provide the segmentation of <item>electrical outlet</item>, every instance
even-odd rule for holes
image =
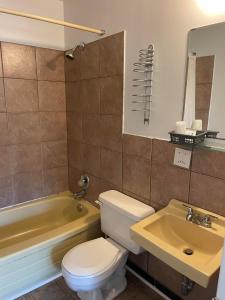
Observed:
[[[185,149],[176,148],[175,150],[174,161],[174,165],[176,165],[184,168],[189,169],[191,160],[192,151],[184,150]]]

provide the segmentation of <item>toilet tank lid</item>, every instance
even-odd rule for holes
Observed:
[[[154,213],[155,211],[152,207],[145,204],[133,198],[126,195],[115,190],[111,190],[102,193],[99,195],[99,199],[102,203],[110,206],[133,219],[133,220],[138,221]]]

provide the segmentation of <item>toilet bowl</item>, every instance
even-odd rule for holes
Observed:
[[[68,286],[73,290],[77,292],[81,300],[100,300],[105,299],[109,300],[113,299],[126,288],[125,269],[124,267],[126,263],[128,255],[128,251],[116,242],[110,239],[99,238],[81,244],[70,250],[64,257],[62,263],[62,274]]]
[[[103,193],[99,195],[99,199],[101,212],[101,231],[110,237],[106,239],[100,238],[83,243],[70,250],[64,257],[62,263],[62,274],[68,286],[74,291],[76,291],[81,300],[112,300],[126,288],[125,267],[129,251],[135,254],[141,253],[144,250],[130,238],[130,227],[137,222],[154,213],[154,209],[151,207],[119,192],[112,190]]]

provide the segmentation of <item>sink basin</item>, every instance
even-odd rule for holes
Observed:
[[[212,275],[219,269],[221,260],[225,233],[225,218],[216,214],[210,212],[191,205],[195,213],[203,215],[211,214],[219,219],[212,219],[212,228],[208,228],[186,221],[187,208],[182,204],[188,204],[172,199],[168,206],[131,227],[131,235],[134,240],[145,249],[164,262],[179,272],[200,285],[206,288]]]

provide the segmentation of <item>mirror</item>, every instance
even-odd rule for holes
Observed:
[[[186,88],[185,95],[184,114],[183,118],[189,128],[191,126],[193,119],[201,119],[203,130],[218,131],[217,138],[225,139],[225,35],[225,22],[194,29],[189,32],[188,40]]]

